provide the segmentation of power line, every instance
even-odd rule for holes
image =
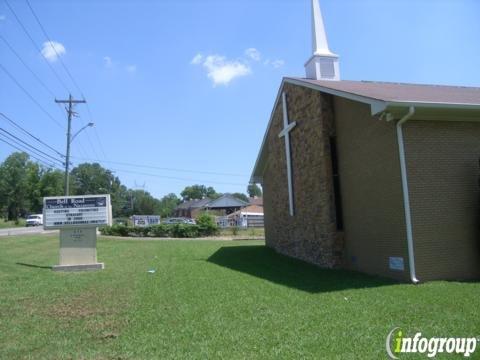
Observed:
[[[43,106],[27,91],[16,79],[1,63],[0,67],[10,78],[31,100],[33,102],[38,106],[40,110],[52,120],[58,126],[63,129],[63,127]]]
[[[173,177],[147,173],[133,171],[129,171],[127,170],[110,168],[111,171],[128,173],[138,175],[148,176],[167,179],[185,181],[191,182],[195,182],[207,184],[218,184],[222,185],[241,186],[245,186],[245,184],[241,183],[232,183],[215,181],[186,178]]]
[[[51,164],[48,163],[40,159],[26,151],[16,146],[1,138],[0,137],[0,141],[1,141],[22,152],[24,152],[26,153],[31,157],[35,159],[46,166],[50,168],[52,168],[57,169],[55,165]]]
[[[26,130],[13,120],[2,113],[0,113],[0,115],[8,121],[17,128],[19,129],[26,134],[34,139],[41,144],[45,146],[56,153],[57,154],[62,157],[64,157],[64,155],[57,150],[52,147],[28,131]]]
[[[62,66],[65,71],[77,90],[78,90],[81,96],[85,99],[82,91],[80,87],[67,66],[58,52],[46,30],[35,11],[32,6],[29,0],[25,0],[29,8],[37,23],[41,29],[44,36],[49,43],[51,47],[54,51]],[[93,152],[95,157],[99,157],[92,142],[89,134],[87,132],[87,140]],[[90,117],[90,121],[93,122],[93,118],[88,104],[87,105],[87,109]],[[97,140],[98,140],[104,156],[106,157],[103,148],[97,134]],[[83,125],[84,125],[83,119],[82,121]],[[94,128],[95,133],[96,135],[96,131]]]
[[[55,97],[55,95],[51,89],[39,78],[36,74],[26,63],[22,58],[15,50],[7,40],[0,34],[0,39],[2,39],[7,46],[15,55],[29,72],[31,73],[42,87],[54,97]]]
[[[210,175],[228,176],[235,177],[246,177],[247,175],[236,174],[228,173],[213,172],[205,171],[199,171],[183,169],[174,168],[162,167],[151,165],[145,165],[114,161],[88,158],[84,158],[74,157],[79,160],[94,161],[104,163],[108,163],[128,166],[140,168],[145,168],[177,172],[192,173]]]
[[[68,68],[67,68],[52,42],[45,29],[31,5],[29,1],[30,0],[25,0],[28,6],[37,22],[43,33],[45,37],[54,51],[62,66],[74,85],[76,87],[80,94],[82,94],[82,92],[80,88],[70,72]]]
[[[67,85],[65,83],[60,77],[56,71],[50,63],[43,55],[41,50],[38,46],[35,41],[21,21],[9,3],[8,0],[4,0],[7,6],[14,16],[16,20],[33,45],[44,60],[48,66],[59,82],[67,92],[70,92]]]
[[[105,151],[99,136],[98,135],[96,128],[97,127],[93,127],[94,133],[97,141],[100,146],[99,146],[101,151],[104,158],[107,158]],[[88,103],[86,103],[87,111],[91,122],[95,122],[93,120],[93,116]],[[83,97],[83,94],[82,95]],[[93,149],[93,146],[92,147]]]
[[[40,153],[49,158],[60,163],[61,164],[63,164],[62,161],[52,156],[33,146],[29,144],[23,140],[18,137],[14,135],[8,131],[2,128],[0,128],[0,132],[1,131],[5,133],[11,138],[15,139],[14,141],[20,142],[25,145],[39,153]]]

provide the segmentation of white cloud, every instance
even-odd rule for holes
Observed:
[[[49,42],[44,42],[43,45],[41,52],[42,56],[44,56],[47,60],[51,62],[55,62],[58,58],[60,56],[64,55],[66,52],[64,45],[58,42],[52,41],[47,41]]]
[[[191,60],[191,64],[196,65],[200,64],[201,63],[203,59],[203,55],[199,53],[197,54],[196,54],[194,58]]]
[[[214,54],[205,57],[204,61],[202,62],[202,66],[206,69],[207,75],[213,82],[214,86],[221,85],[227,85],[236,78],[240,77],[245,76],[251,73],[251,68],[246,64],[237,60],[228,60],[226,57]]]
[[[249,58],[255,61],[260,61],[261,59],[261,53],[255,48],[249,48],[245,50],[245,55]]]
[[[236,78],[248,75],[252,73],[252,68],[256,62],[275,69],[281,68],[285,63],[285,61],[281,59],[270,60],[268,58],[262,61],[262,53],[257,49],[252,47],[246,49],[244,52],[244,56],[236,60],[232,60],[228,59],[224,56],[216,54],[208,55],[203,55],[202,53],[198,53],[191,59],[190,64],[195,65],[200,65],[206,70],[208,78],[212,80],[214,86],[221,85],[227,85]]]
[[[285,62],[285,61],[281,59],[277,59],[273,61],[272,60],[271,65],[275,68],[279,68],[283,66],[284,66]]]
[[[114,65],[113,64],[111,57],[107,56],[104,56],[103,61],[104,59],[104,65],[106,68],[110,68]]]
[[[127,65],[125,68],[127,72],[131,73],[135,73],[137,70],[137,69],[136,65]]]

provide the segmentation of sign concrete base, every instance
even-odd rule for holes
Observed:
[[[96,270],[100,270],[104,269],[104,263],[95,263],[97,264],[93,264],[73,265],[56,265],[52,267],[53,272],[54,271],[83,271]]]
[[[96,244],[97,240],[97,232],[96,228],[88,227],[90,228],[68,228],[60,230],[60,250],[59,265],[53,267],[53,271],[71,271],[94,270],[103,269],[105,264],[97,262]]]

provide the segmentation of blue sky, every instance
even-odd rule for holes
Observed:
[[[158,197],[170,192],[178,193],[188,184],[203,183],[223,192],[245,191],[266,127],[282,76],[304,76],[303,65],[311,53],[310,0],[305,0],[113,1],[29,1],[79,87],[81,93],[71,81],[43,35],[25,0],[7,0],[59,76],[75,97],[86,96],[92,115],[83,104],[76,107],[80,117],[74,120],[74,130],[93,120],[97,126],[80,134],[73,144],[73,164],[81,163],[80,157],[156,167],[145,168],[103,162],[129,187],[143,188]],[[340,55],[341,77],[347,79],[480,86],[480,2],[474,0],[320,0],[331,50]],[[53,147],[63,152],[65,147],[65,131],[48,116],[0,69],[0,110]],[[0,5],[0,33],[54,95],[59,98],[68,97],[67,92],[17,22],[4,1]],[[57,122],[66,124],[65,116],[55,104],[53,98],[0,39],[0,63]],[[6,144],[0,143],[0,162],[12,151]],[[0,127],[12,132],[13,128],[0,118]]]

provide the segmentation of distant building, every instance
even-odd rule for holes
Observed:
[[[230,194],[225,194],[217,199],[211,201],[205,205],[205,210],[211,210],[216,211],[217,214],[228,215],[236,211],[240,210],[240,209],[249,205],[249,203],[237,198]]]
[[[263,207],[263,197],[250,197],[249,199],[249,203],[250,205],[254,205]]]
[[[249,203],[237,198],[230,194],[225,194],[216,199],[206,198],[198,200],[192,200],[184,202],[177,206],[174,211],[174,216],[179,217],[196,218],[201,211],[211,211],[216,215],[226,216],[247,206],[250,205]]]
[[[228,226],[243,227],[264,227],[264,217],[263,206],[255,205],[249,205],[227,216],[227,220]]]
[[[197,199],[184,202],[180,204],[175,208],[174,213],[174,217],[196,218],[201,211],[205,209],[205,205],[212,201],[210,198],[205,198],[203,199]]]

